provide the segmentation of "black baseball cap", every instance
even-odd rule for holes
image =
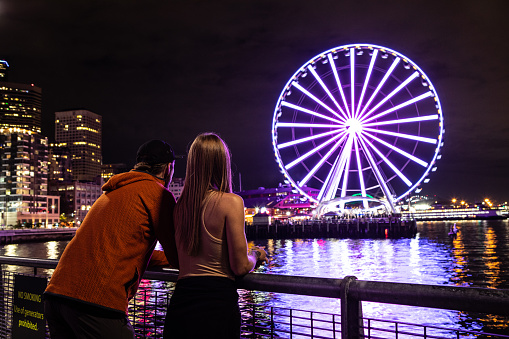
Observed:
[[[171,146],[167,143],[161,140],[155,140],[151,140],[141,145],[138,150],[136,158],[136,163],[145,162],[151,165],[167,163],[183,157],[175,155],[175,154]]]

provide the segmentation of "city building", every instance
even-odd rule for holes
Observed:
[[[69,149],[71,156],[73,180],[83,182],[100,181],[101,174],[102,154],[102,117],[90,111],[82,109],[76,110],[68,110],[55,113],[55,140],[57,144],[65,146]]]
[[[171,183],[169,184],[169,188],[170,192],[172,192],[176,200],[178,200],[178,199],[181,195],[184,184],[184,178],[173,178]]]
[[[245,208],[245,219],[248,224],[253,223],[253,216],[261,214],[267,214],[273,221],[287,222],[291,220],[309,219],[313,217],[313,211],[316,204],[300,194],[288,185],[279,184],[277,188],[267,188],[261,187],[255,190],[248,190],[235,193],[243,197]],[[319,194],[319,190],[308,187],[304,187],[308,195],[315,197]]]
[[[47,138],[31,131],[14,128],[4,129],[0,127],[0,157],[1,161],[0,176],[0,223],[2,227],[40,226],[45,227],[59,223],[59,197],[48,195],[47,171],[48,167],[48,143]]]
[[[5,60],[0,60],[0,128],[8,129],[9,128],[17,128],[38,133],[41,133],[42,96],[42,89],[32,84],[24,84],[8,82],[8,64]]]
[[[104,182],[105,182],[114,175],[117,174],[126,172],[130,171],[130,169],[126,164],[122,163],[118,163],[116,164],[103,164],[101,167],[101,176]]]
[[[61,198],[61,213],[63,214],[68,226],[79,226],[95,201],[102,195],[102,186],[99,184],[91,182],[81,182],[75,181],[71,183],[66,183],[62,182],[55,184],[52,189],[56,191]]]
[[[73,181],[72,170],[72,157],[70,151],[68,147],[61,144],[50,144],[49,148],[48,163],[48,174],[49,186],[50,190],[55,183],[60,182],[64,182],[68,183]]]

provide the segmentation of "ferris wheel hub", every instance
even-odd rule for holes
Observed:
[[[349,134],[353,134],[362,132],[362,124],[359,120],[354,118],[351,118],[347,120],[345,124],[346,129]]]

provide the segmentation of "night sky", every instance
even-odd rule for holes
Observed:
[[[274,107],[283,87],[296,70],[312,57],[333,47],[354,43],[369,43],[388,47],[410,58],[431,78],[442,103],[445,122],[443,157],[421,193],[447,200],[452,198],[474,200],[490,199],[501,202],[509,199],[509,25],[507,0],[473,1],[322,1],[296,0],[176,1],[154,0],[0,0],[0,58],[10,63],[10,81],[35,84],[43,89],[43,133],[53,140],[55,111],[79,108],[87,109],[103,116],[103,163],[125,163],[132,167],[138,145],[151,138],[161,138],[171,143],[178,153],[184,153],[197,133],[215,130],[231,147],[236,189],[238,189],[238,173],[242,173],[242,188],[273,187],[284,180],[274,159],[271,141],[271,125]],[[177,164],[177,176],[183,176],[185,163]]]

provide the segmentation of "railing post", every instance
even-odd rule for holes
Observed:
[[[349,293],[350,285],[354,283],[358,279],[354,276],[346,276],[342,281],[340,285],[341,313],[341,339],[359,339],[364,338],[362,312],[361,302],[353,298]]]

